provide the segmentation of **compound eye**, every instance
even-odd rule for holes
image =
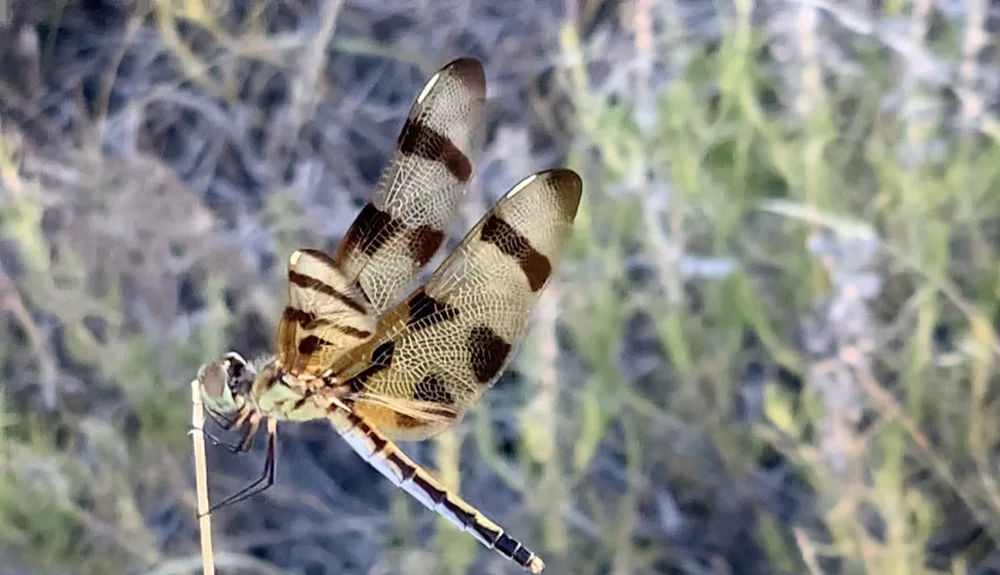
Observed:
[[[199,370],[198,379],[207,394],[211,397],[216,398],[221,396],[228,385],[229,377],[227,371],[226,361],[221,362],[217,360],[204,366]]]
[[[226,371],[229,382],[234,383],[240,381],[244,376],[246,369],[245,364],[241,361],[230,359],[226,359],[224,367]]]

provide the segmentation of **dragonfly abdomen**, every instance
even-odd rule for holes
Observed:
[[[451,493],[418,464],[414,462],[391,441],[357,415],[336,406],[327,416],[336,430],[360,456],[398,487],[402,488],[428,508],[440,514],[460,529],[471,534],[481,543],[533,573],[542,573],[545,563],[535,554],[516,540],[507,535],[504,530],[455,494]]]

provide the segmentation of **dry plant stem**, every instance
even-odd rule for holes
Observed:
[[[205,420],[198,381],[191,381],[192,398],[192,429],[191,434],[194,448],[197,504],[199,519],[199,526],[204,575],[215,575],[212,547],[210,514],[208,514],[209,506],[206,472],[205,440],[203,430]]]
[[[46,407],[50,409],[54,408],[58,402],[57,377],[57,367],[54,360],[47,347],[46,339],[41,329],[33,319],[29,305],[25,303],[15,286],[14,281],[9,277],[4,269],[0,265],[0,312],[9,311],[20,324],[25,331],[36,353],[39,364],[39,380],[41,384],[43,401]]]
[[[816,550],[805,531],[800,528],[793,528],[796,543],[799,548],[802,557],[809,571],[809,575],[822,575],[822,571],[818,563]]]

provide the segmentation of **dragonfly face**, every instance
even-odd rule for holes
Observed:
[[[247,400],[247,396],[256,376],[256,370],[246,359],[236,352],[228,352],[200,369],[198,375],[203,403],[210,411],[223,416],[231,415],[243,410]]]

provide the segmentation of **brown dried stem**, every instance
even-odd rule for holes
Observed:
[[[203,429],[205,419],[198,381],[194,379],[191,383],[192,395],[192,429],[191,433],[194,449],[197,501],[203,570],[204,575],[215,575],[211,536],[211,528],[207,482],[205,440]]]

